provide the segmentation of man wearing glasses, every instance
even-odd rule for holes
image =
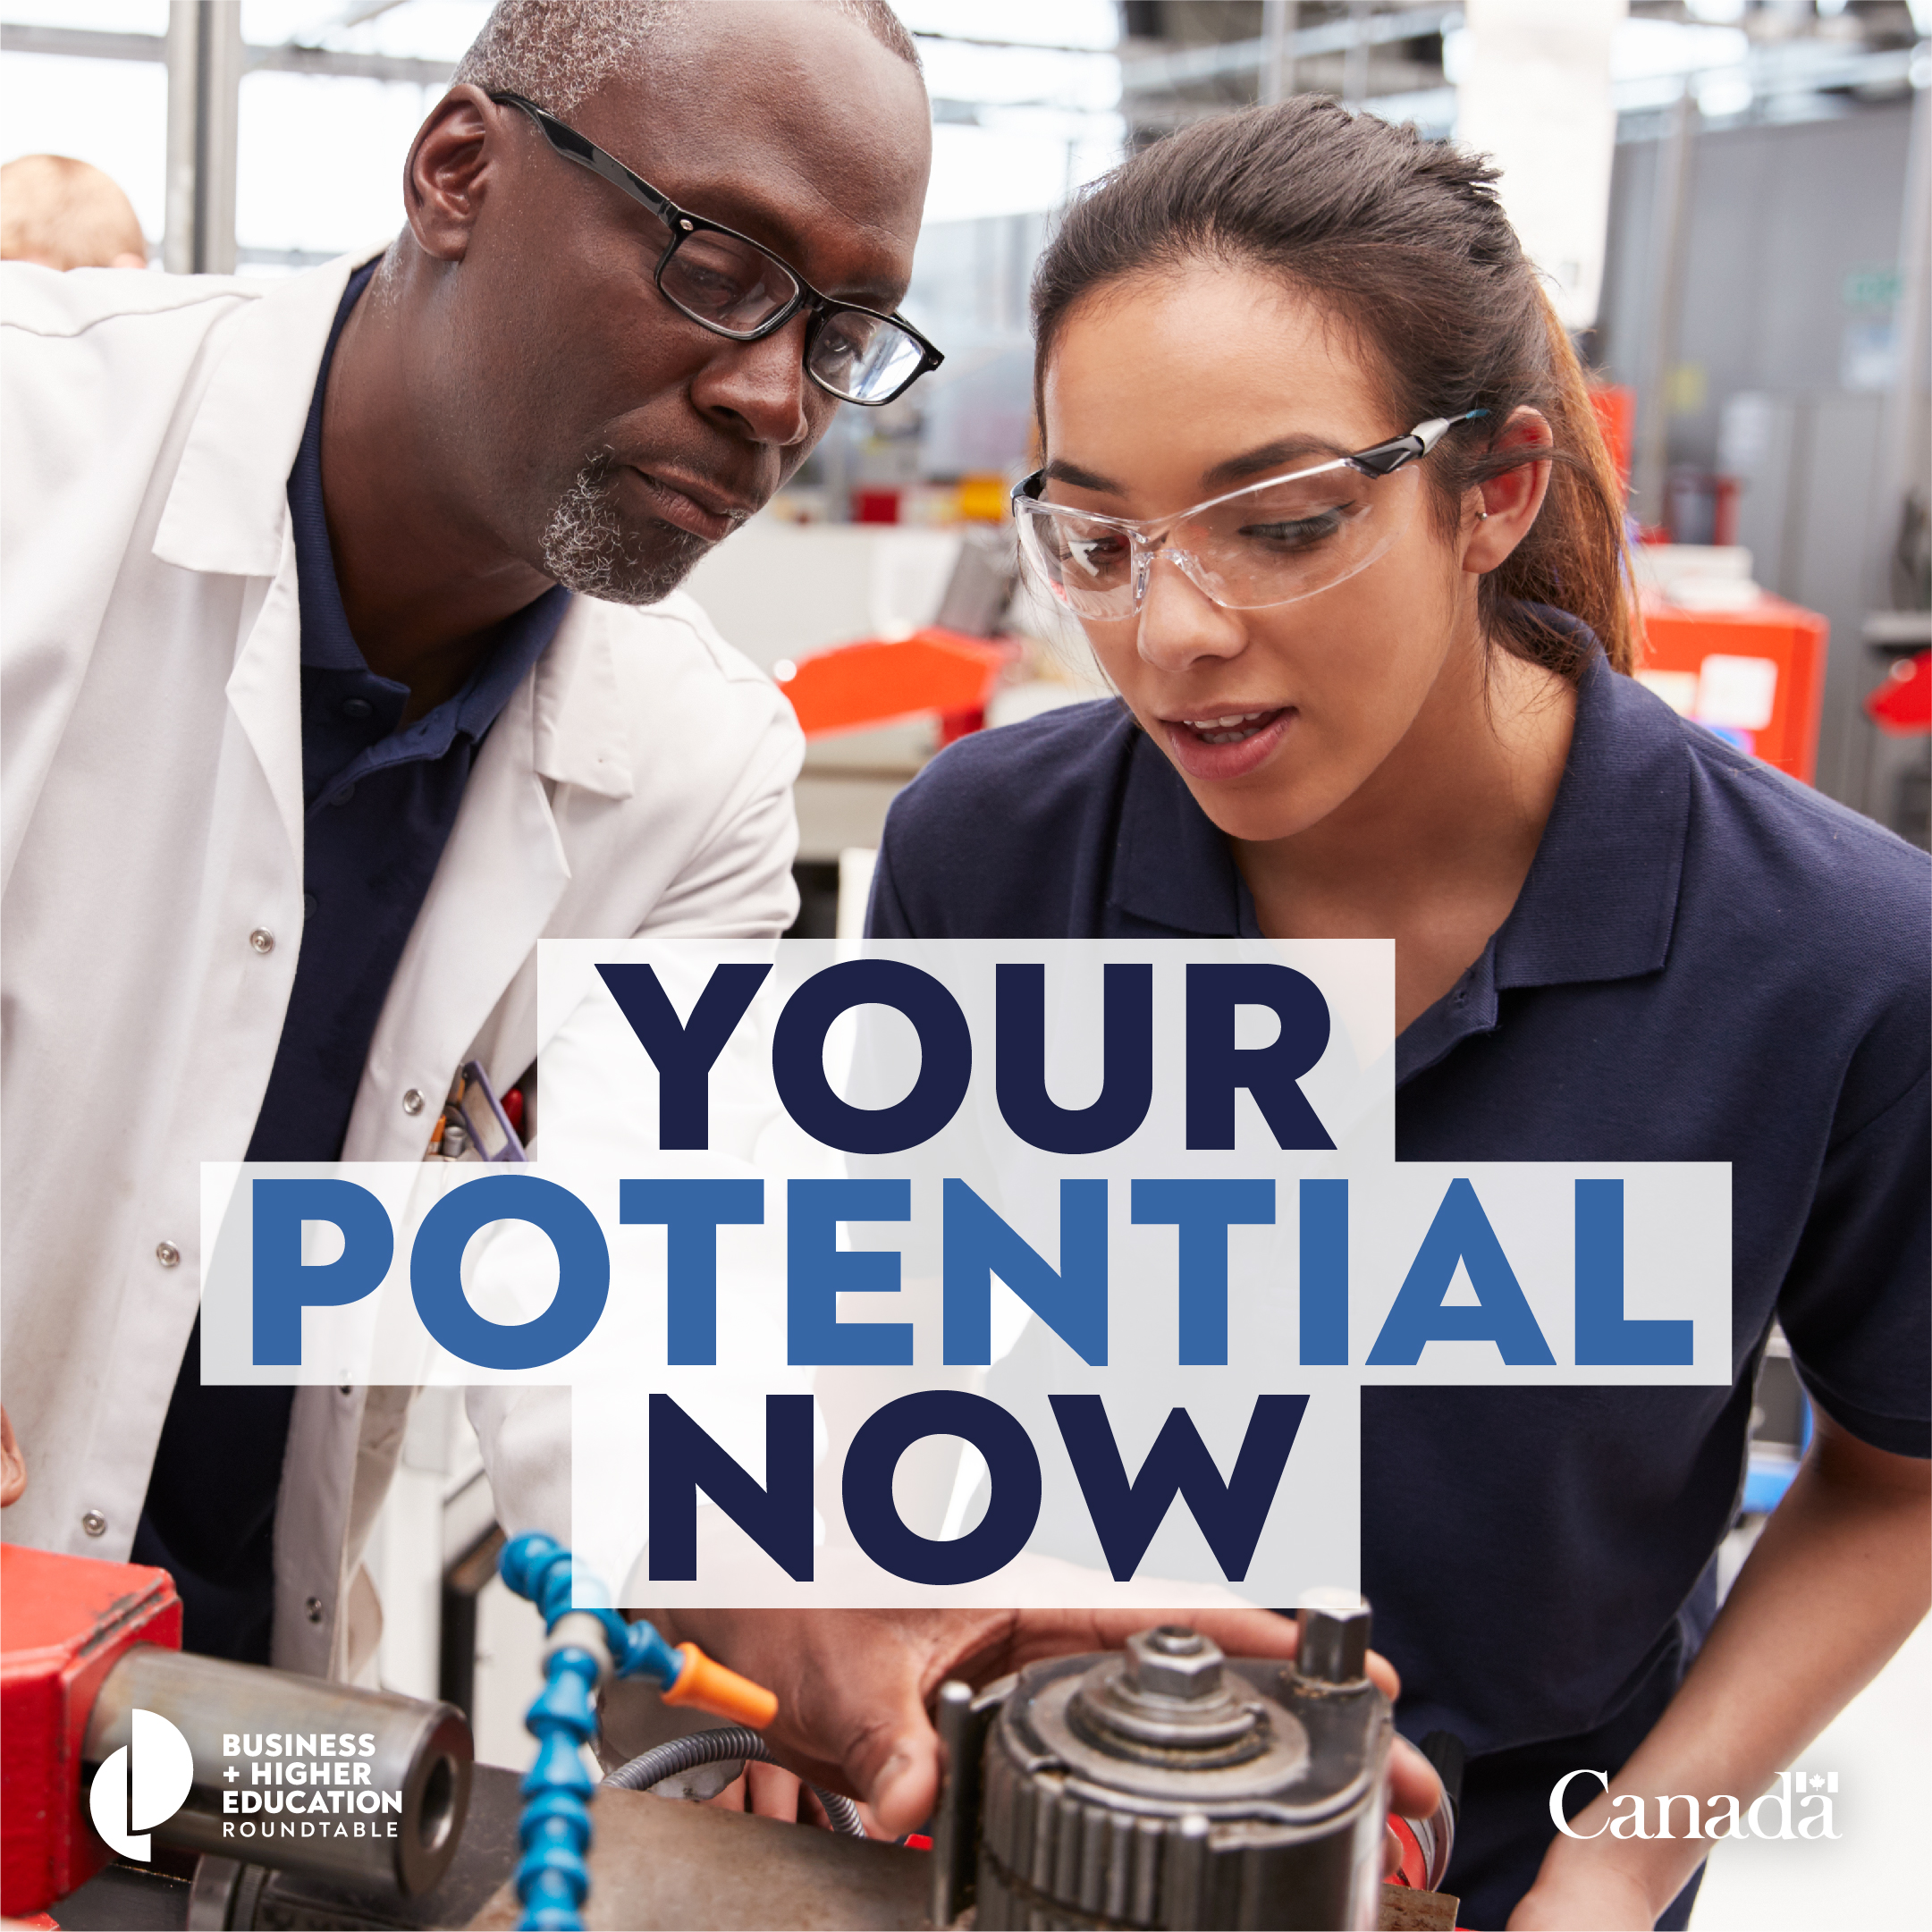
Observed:
[[[502,0],[411,148],[403,181],[407,227],[382,257],[278,283],[4,269],[8,596],[4,691],[5,1401],[29,1472],[7,1540],[169,1568],[184,1596],[190,1648],[321,1674],[356,1670],[374,1646],[374,1600],[356,1560],[401,1448],[408,1390],[202,1388],[197,1319],[202,1160],[420,1160],[454,1070],[474,1059],[503,1090],[536,1058],[536,943],[541,935],[774,934],[791,922],[797,730],[782,697],[675,591],[697,560],[772,497],[847,403],[889,402],[941,359],[900,317],[928,172],[929,114],[912,43],[884,0]],[[922,1701],[950,1669],[1091,1644],[1093,1619],[829,1612],[738,1637],[805,1677],[776,1685],[800,1718],[778,1742],[906,1830],[930,1805],[936,1756]],[[473,1404],[506,1528],[566,1526],[569,1481],[554,1422],[526,1391],[490,1390]],[[1228,1647],[1273,1648],[1256,1612]]]
[[[5,1403],[28,1471],[7,1540],[168,1567],[181,1589],[190,1649],[319,1673],[354,1670],[375,1640],[356,1557],[400,1448],[408,1390],[202,1388],[197,1320],[203,1160],[420,1160],[456,1068],[473,1059],[506,1091],[536,1059],[536,944],[541,935],[774,934],[791,923],[797,725],[771,682],[722,643],[677,586],[794,473],[843,403],[889,402],[941,358],[894,310],[908,283],[928,166],[931,121],[912,41],[883,0],[503,0],[416,139],[403,176],[406,228],[382,256],[278,283],[4,268],[7,603],[4,673]],[[517,1462],[518,1417],[497,1405],[492,1461]]]

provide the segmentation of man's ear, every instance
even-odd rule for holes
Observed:
[[[1547,495],[1552,465],[1548,460],[1531,458],[1467,492],[1464,503],[1463,569],[1472,574],[1486,574],[1498,568],[1530,533]],[[1549,448],[1554,439],[1548,419],[1535,409],[1524,407],[1513,410],[1495,441],[1494,449],[1513,451]]]
[[[433,111],[418,133],[405,165],[404,208],[417,243],[431,258],[454,262],[464,257],[492,176],[502,161],[502,145],[507,135],[506,117],[516,112],[500,107],[477,88],[463,85],[452,89]]]

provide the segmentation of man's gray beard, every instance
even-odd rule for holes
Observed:
[[[679,586],[712,546],[705,539],[662,523],[649,537],[624,524],[614,503],[614,463],[606,451],[587,462],[552,512],[541,543],[545,572],[570,590],[608,601],[634,604],[655,603]]]

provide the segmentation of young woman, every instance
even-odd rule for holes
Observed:
[[[1076,206],[1043,258],[1033,291],[1044,468],[1015,498],[1026,559],[1076,618],[1118,696],[964,741],[936,761],[893,808],[873,889],[872,930],[888,937],[1390,936],[1396,941],[1397,1155],[1410,1160],[1732,1161],[1735,1381],[1732,1388],[1371,1389],[1363,1393],[1363,1577],[1412,1738],[1445,1725],[1472,1752],[1453,1889],[1471,1927],[1683,1925],[1706,1843],[1606,1831],[1620,1796],[1755,1797],[1894,1650],[1927,1606],[1928,863],[1922,854],[1677,718],[1628,676],[1640,651],[1627,600],[1618,497],[1577,364],[1478,160],[1316,100],[1200,123],[1133,160]],[[1778,1317],[1818,1412],[1812,1451],[1715,1622],[1713,1554],[1735,1513],[1756,1365]],[[1551,1786],[1580,1768],[1569,1787],[1573,1837],[1553,1829]]]

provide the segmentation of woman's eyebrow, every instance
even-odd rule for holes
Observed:
[[[1121,485],[1067,460],[1056,458],[1047,463],[1042,473],[1045,480],[1063,483],[1074,487],[1119,496],[1126,494]]]
[[[1236,483],[1306,456],[1341,457],[1352,452],[1338,444],[1319,437],[1305,434],[1286,436],[1227,460],[1202,473],[1202,485],[1210,491],[1222,485]]]

